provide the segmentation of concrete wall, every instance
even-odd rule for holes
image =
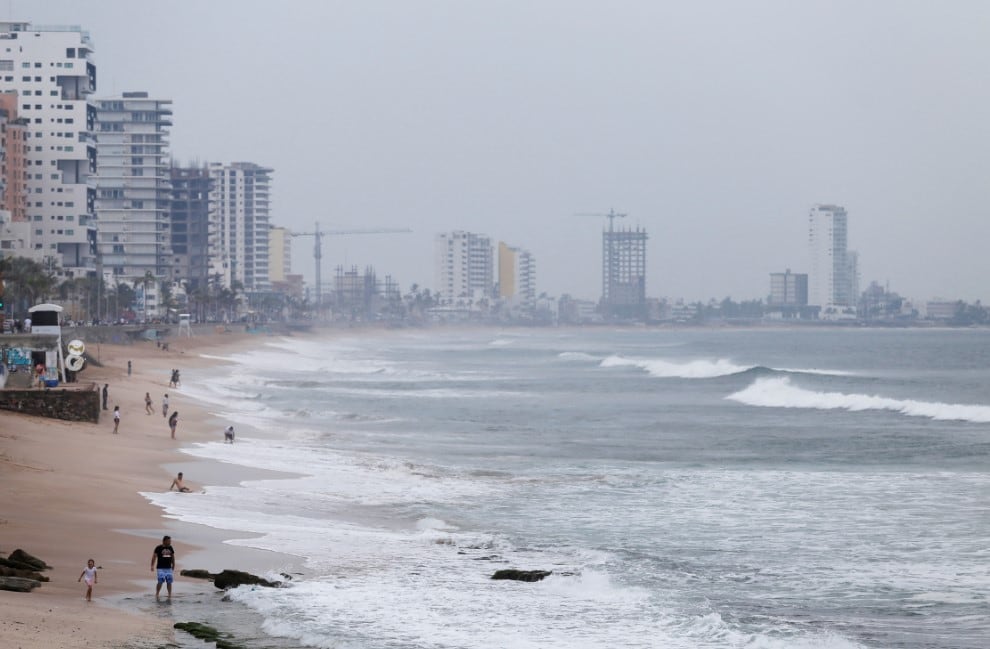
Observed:
[[[61,388],[47,389],[10,389],[0,390],[0,409],[38,416],[72,421],[99,422],[100,408],[100,395],[99,386],[94,383],[87,387],[81,386],[70,389]]]

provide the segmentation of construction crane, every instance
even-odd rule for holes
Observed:
[[[607,213],[576,213],[575,216],[587,216],[604,217],[609,219],[609,232],[613,232],[613,223],[615,218],[623,218],[629,215],[626,213],[616,213],[613,208]]]
[[[408,233],[413,231],[407,228],[352,229],[340,230],[321,230],[317,221],[313,232],[290,232],[291,237],[308,236],[314,236],[315,284],[317,313],[321,309],[322,297],[321,262],[322,256],[322,240],[324,236],[329,235],[379,234],[392,233]]]

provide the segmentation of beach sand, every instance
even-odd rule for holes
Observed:
[[[99,424],[67,422],[0,411],[0,557],[20,548],[48,563],[53,569],[44,572],[51,580],[29,593],[0,592],[0,647],[24,649],[62,647],[152,647],[173,641],[172,616],[155,614],[154,573],[150,568],[153,549],[166,533],[172,536],[177,555],[175,594],[209,592],[213,584],[179,577],[180,569],[199,568],[216,572],[227,567],[259,572],[286,565],[287,557],[221,544],[229,535],[207,528],[168,521],[139,492],[168,490],[175,472],[183,469],[188,487],[200,489],[206,476],[214,483],[234,484],[250,476],[231,465],[209,467],[178,452],[182,445],[197,441],[221,441],[223,424],[179,389],[168,387],[171,368],[185,370],[222,365],[222,361],[201,358],[200,354],[220,355],[264,342],[264,338],[246,333],[226,334],[204,329],[191,338],[171,339],[167,353],[148,340],[128,345],[101,345],[86,352],[100,358],[103,368],[90,364],[79,376],[79,383],[109,384],[108,410],[102,410]],[[84,601],[85,586],[76,580],[90,557],[100,568],[92,602]],[[170,411],[181,412],[175,441],[161,412],[163,393],[170,394]],[[112,434],[114,405],[121,407],[120,434]],[[145,413],[144,396],[147,391],[153,399],[153,415]],[[132,362],[132,375],[127,374],[127,361]]]

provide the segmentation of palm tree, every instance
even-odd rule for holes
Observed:
[[[11,306],[12,312],[22,311],[26,314],[28,308],[49,296],[55,288],[55,276],[41,264],[25,257],[0,258],[0,271],[3,275],[5,290],[5,295]]]

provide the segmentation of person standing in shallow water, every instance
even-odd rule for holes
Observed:
[[[170,429],[172,439],[175,439],[175,434],[177,425],[178,417],[178,411],[174,411],[168,420],[168,424]]]
[[[89,559],[87,563],[87,567],[83,570],[77,582],[81,582],[85,577],[85,581],[87,588],[85,598],[86,601],[92,601],[92,595],[93,587],[98,581],[97,571],[94,559]]]
[[[162,540],[162,543],[155,547],[151,560],[151,570],[157,571],[157,582],[155,592],[155,597],[156,601],[159,599],[161,587],[164,582],[167,586],[167,599],[171,599],[172,593],[172,585],[174,577],[173,573],[175,565],[175,551],[171,544],[171,536],[165,535]]]

